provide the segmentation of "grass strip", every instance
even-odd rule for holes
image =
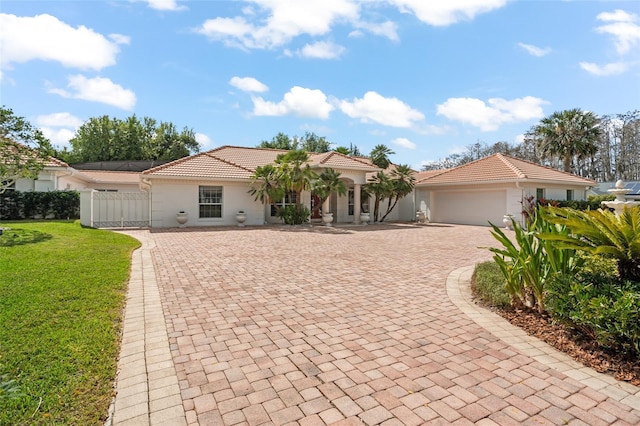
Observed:
[[[104,422],[112,395],[119,347],[119,337],[132,251],[139,246],[139,242],[130,237],[108,231],[85,228],[74,222],[10,222],[0,223],[0,227],[6,228],[0,238],[0,378],[19,388],[11,398],[0,395],[0,425],[80,424],[85,425],[99,425]]]

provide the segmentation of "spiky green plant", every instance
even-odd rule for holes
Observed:
[[[567,208],[549,207],[542,212],[544,220],[567,227],[572,233],[567,234],[541,233],[541,238],[552,242],[559,248],[580,250],[597,255],[615,259],[617,263],[618,274],[622,280],[640,282],[640,208],[625,208],[621,215],[617,216],[608,210],[580,211]]]
[[[542,208],[539,207],[529,223],[528,228],[524,228],[512,218],[515,242],[496,226],[491,224],[493,230],[491,234],[502,244],[502,248],[489,247],[489,250],[494,253],[494,259],[502,271],[506,281],[506,289],[510,296],[513,304],[534,307],[540,312],[544,311],[545,292],[547,283],[557,274],[571,274],[585,261],[575,255],[575,250],[568,248],[560,248],[549,242],[540,238],[540,234],[555,235],[568,235],[569,231],[565,226],[553,224],[543,219],[539,213]]]

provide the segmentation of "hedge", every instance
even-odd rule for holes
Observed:
[[[75,191],[24,192],[10,190],[0,194],[0,219],[5,220],[44,219],[75,219],[79,218],[80,208],[80,201],[79,192]]]

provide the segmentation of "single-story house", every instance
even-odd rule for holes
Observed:
[[[596,183],[595,181],[502,154],[496,154],[450,169],[436,171],[420,172],[416,174],[415,196],[416,210],[425,212],[431,222],[435,222],[476,225],[501,224],[505,215],[511,215],[517,220],[522,221],[523,201],[530,197],[534,199],[573,200],[585,200],[588,192]]]
[[[143,189],[150,191],[151,205],[151,227],[173,227],[177,225],[176,217],[179,212],[186,212],[188,216],[187,226],[236,225],[236,212],[245,211],[247,225],[261,225],[267,223],[281,223],[271,206],[262,204],[249,193],[251,178],[257,167],[274,163],[278,155],[287,152],[283,150],[222,146],[222,147],[174,161],[142,172],[141,177]],[[333,213],[334,222],[360,222],[361,204],[354,201],[360,199],[362,186],[367,183],[367,176],[380,170],[364,158],[351,157],[335,152],[309,153],[311,168],[318,173],[327,168],[337,170],[348,189],[348,194],[340,198],[334,193],[323,208]],[[415,214],[411,200],[407,199],[395,213],[395,220],[403,219],[403,213],[408,221]],[[310,192],[303,192],[301,201],[314,212],[318,198]],[[296,201],[287,196],[281,203],[285,205]],[[320,220],[319,216],[310,219]]]
[[[245,211],[247,225],[259,225],[267,223],[280,223],[271,206],[263,205],[249,193],[251,178],[257,167],[272,163],[285,150],[223,146],[218,148],[166,163],[141,172],[133,171],[79,170],[51,157],[37,179],[18,179],[12,189],[24,191],[81,190],[81,222],[90,226],[116,226],[127,223],[127,214],[135,215],[129,226],[174,227],[178,225],[176,217],[180,211],[188,215],[187,226],[236,225],[236,212]],[[452,169],[417,172],[414,192],[403,199],[388,217],[386,221],[414,221],[418,212],[423,212],[430,222],[478,225],[501,224],[505,214],[522,221],[523,199],[584,200],[597,182],[502,154],[496,154]],[[310,167],[320,174],[323,168],[332,168],[339,172],[348,189],[347,196],[332,195],[322,209],[333,213],[335,223],[359,223],[361,211],[371,211],[372,200],[362,203],[357,202],[368,179],[380,170],[366,158],[347,156],[336,152],[310,153]],[[314,212],[318,200],[310,191],[302,194],[302,202]],[[282,205],[295,202],[288,196],[282,201]],[[320,217],[313,216],[312,221],[320,221]],[[386,210],[386,200],[380,208]]]

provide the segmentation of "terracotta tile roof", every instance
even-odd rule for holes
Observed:
[[[287,152],[286,150],[225,146],[174,161],[148,170],[143,172],[144,175],[159,176],[196,177],[223,179],[249,179],[257,167],[274,163],[278,155]],[[368,171],[377,170],[376,167],[359,158],[350,157],[334,152],[325,153],[310,153],[310,159],[309,163],[311,167],[328,167]]]
[[[417,183],[419,185],[436,185],[482,183],[493,183],[503,181],[550,181],[584,185],[594,185],[595,181],[551,168],[502,154],[495,154],[448,170],[429,172],[421,172],[421,176]]]
[[[2,149],[0,149],[0,161],[4,155],[9,155],[10,151],[13,155],[20,148],[22,148],[20,154],[26,161],[28,153],[34,153],[31,157],[32,159],[36,158],[35,150],[28,146],[14,141],[6,138],[2,138],[4,143],[2,145]],[[64,168],[69,167],[68,164],[56,158],[49,156],[44,163],[44,167],[60,167]]]
[[[79,175],[86,178],[91,181],[97,183],[108,183],[131,184],[138,184],[140,181],[140,172],[107,171],[86,170],[78,171]]]

